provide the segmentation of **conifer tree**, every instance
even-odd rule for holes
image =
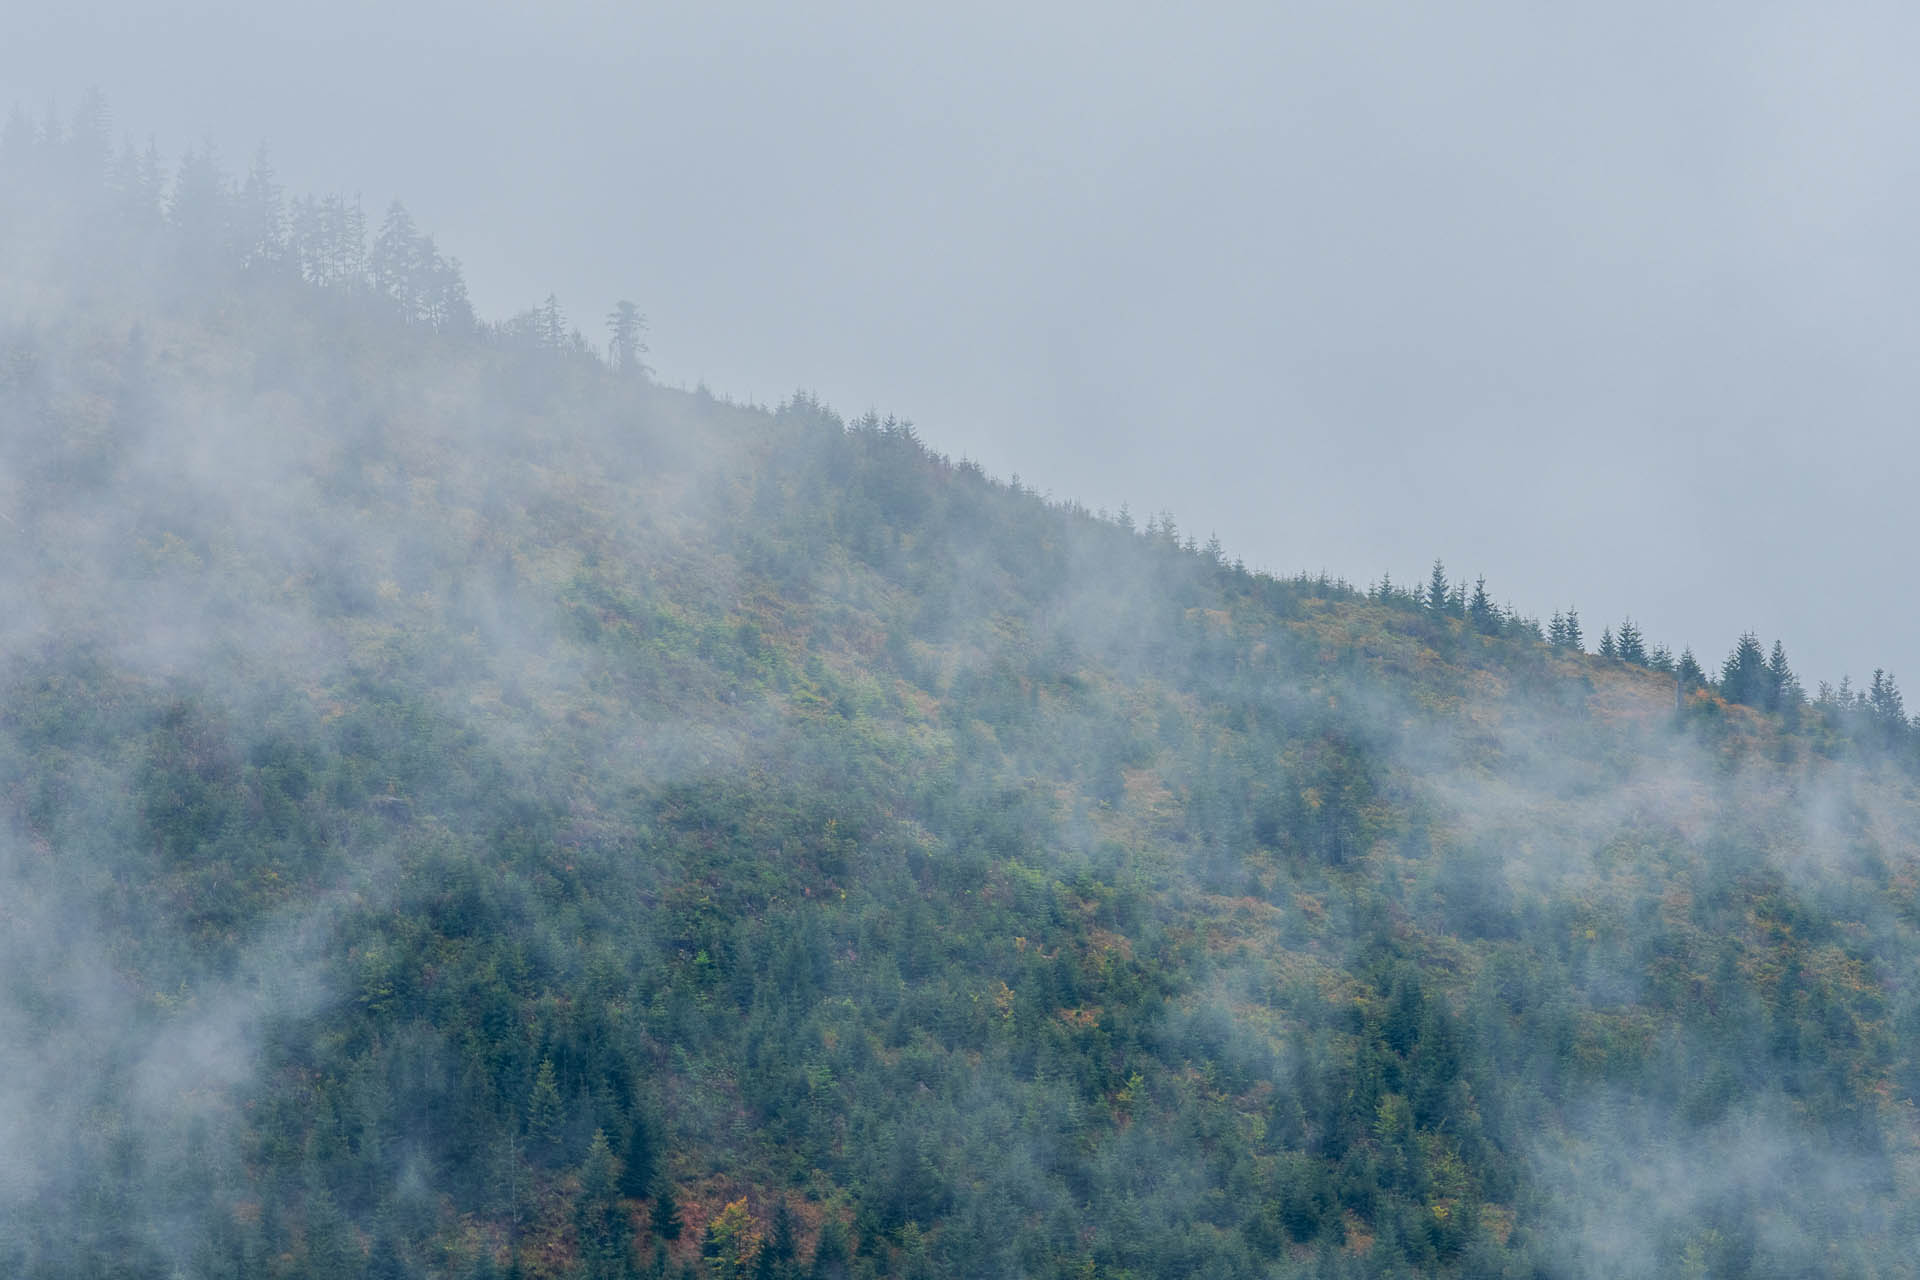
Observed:
[[[851,1253],[845,1226],[836,1218],[829,1215],[823,1223],[817,1239],[809,1272],[809,1280],[848,1280]]]
[[[1690,691],[1707,685],[1707,677],[1690,648],[1684,648],[1675,665],[1675,674],[1683,690]]]
[[[527,1106],[527,1134],[533,1147],[541,1156],[550,1156],[557,1152],[564,1112],[551,1059],[543,1059],[539,1065]]]
[[[418,232],[410,215],[399,200],[394,200],[388,208],[380,230],[374,240],[370,262],[374,289],[397,304],[402,316],[409,321],[417,319],[420,249]]]
[[[1790,667],[1783,644],[1776,638],[1767,663],[1767,706],[1769,710],[1791,710],[1798,707],[1804,700],[1804,693],[1797,678]]]
[[[109,170],[107,188],[112,207],[119,219],[131,229],[145,230],[156,224],[160,215],[160,168],[156,148],[150,139],[146,154],[136,152],[130,139],[124,139]]]
[[[797,1275],[797,1244],[794,1218],[790,1207],[784,1197],[777,1201],[768,1235],[760,1251],[760,1257],[764,1262],[770,1280],[789,1280]]]
[[[644,1115],[637,1108],[631,1119],[621,1154],[620,1194],[632,1199],[643,1199],[648,1195],[654,1181],[656,1157],[653,1133]]]
[[[552,350],[560,350],[568,345],[568,324],[555,295],[551,291],[536,313],[540,344]]]
[[[1865,701],[1866,709],[1877,734],[1884,743],[1894,745],[1901,741],[1910,730],[1904,707],[1903,697],[1893,676],[1882,669],[1875,669]]]
[[[661,1178],[651,1210],[650,1226],[654,1235],[663,1240],[674,1241],[679,1239],[684,1229],[682,1218],[670,1183]]]
[[[424,319],[437,331],[462,334],[471,332],[475,326],[475,317],[467,292],[461,265],[457,258],[443,258],[437,251],[432,236],[426,235],[420,239],[420,257],[425,275],[422,293],[419,302]]]
[[[65,145],[65,175],[75,190],[91,194],[99,189],[105,178],[111,155],[111,116],[104,95],[97,89],[89,89],[83,95],[72,119]]]
[[[1475,630],[1485,634],[1495,634],[1499,631],[1500,611],[1492,602],[1487,594],[1484,575],[1480,575],[1476,579],[1467,607],[1468,618]]]
[[[1616,653],[1621,660],[1640,665],[1646,665],[1647,655],[1643,634],[1630,617],[1623,622],[1615,641]]]
[[[184,258],[194,268],[204,270],[214,266],[226,249],[230,203],[227,181],[210,146],[197,151],[189,150],[184,156],[175,179],[168,207],[168,218]]]
[[[375,1234],[366,1267],[362,1274],[364,1280],[405,1280],[410,1273],[401,1252],[392,1223],[382,1222]]]
[[[1569,606],[1565,618],[1565,647],[1572,650],[1584,652],[1584,636],[1576,607]]]
[[[235,247],[241,266],[251,272],[279,267],[286,255],[287,233],[284,194],[276,179],[266,148],[263,143],[257,150],[238,198],[235,214]]]
[[[291,255],[305,280],[323,287],[355,291],[366,284],[365,218],[357,198],[351,206],[337,193],[323,198],[305,197],[294,200],[290,236]]]
[[[1425,597],[1425,604],[1428,611],[1435,616],[1444,616],[1448,611],[1450,596],[1449,585],[1442,561],[1436,557],[1431,569]]]
[[[604,1132],[596,1130],[580,1173],[580,1189],[575,1202],[575,1223],[582,1268],[589,1280],[622,1280],[630,1271],[629,1249],[632,1238],[631,1223],[619,1197],[619,1168]]]
[[[648,349],[642,338],[646,327],[645,319],[632,301],[620,300],[606,318],[606,326],[610,334],[608,350],[610,366],[618,373],[644,376],[649,372],[640,358]]]
[[[1610,659],[1618,657],[1618,649],[1611,628],[1604,628],[1599,649],[1599,656]]]
[[[1721,695],[1730,701],[1757,707],[1765,706],[1769,684],[1766,667],[1766,657],[1755,635],[1749,632],[1742,635],[1724,662],[1719,683]]]
[[[361,1256],[351,1223],[324,1186],[317,1186],[307,1195],[305,1235],[307,1275],[348,1277],[361,1270]]]

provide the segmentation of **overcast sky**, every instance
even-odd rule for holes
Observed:
[[[1716,663],[1743,628],[1783,639],[1807,683],[1889,665],[1920,693],[1920,598],[1912,572],[1920,462],[1920,18],[1910,6],[1246,4],[1195,14],[1120,5],[764,5],[279,3],[67,3],[8,13],[0,40],[0,98],[68,107],[89,84],[107,92],[120,128],[168,152],[209,139],[236,165],[264,138],[293,190],[362,192],[374,217],[394,195],[466,266],[476,304],[495,318],[556,294],[591,337],[614,299],[631,296],[649,316],[659,377],[769,404],[807,387],[840,409],[910,416],[932,446],[1089,505],[1162,510],[1260,568],[1417,577],[1436,554],[1531,613],[1577,602],[1591,634],[1630,611],[1651,637]]]

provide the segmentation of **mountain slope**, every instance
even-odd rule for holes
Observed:
[[[1769,716],[1653,672],[1323,581],[1248,574],[1157,521],[1144,532],[991,480],[888,420],[845,423],[803,395],[770,413],[616,374],[556,331],[448,324],[198,234],[187,213],[140,224],[15,175],[7,327],[0,337],[0,496],[5,996],[0,998],[0,1257],[18,1275],[784,1274],[921,1276],[1910,1274],[1916,1223],[1916,800],[1911,772],[1845,718]]]

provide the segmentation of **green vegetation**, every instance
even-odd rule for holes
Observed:
[[[617,1276],[1912,1275],[1920,1239],[1920,856],[1914,732],[1890,677],[1805,700],[1784,656],[1744,637],[1715,682],[1622,623],[1594,658],[1571,612],[1544,629],[1435,567],[1420,593],[1252,573],[1158,517],[1141,529],[994,480],[874,415],[848,424],[804,394],[769,412],[651,384],[632,307],[614,312],[611,363],[565,326],[556,301],[499,327],[475,320],[432,243],[392,214],[365,264],[344,202],[304,201],[284,220],[263,162],[236,192],[205,156],[189,158],[164,209],[153,160],[108,161],[83,119],[70,133],[7,136],[5,313],[0,345],[1,574],[0,831],[0,1266],[16,1276]]]

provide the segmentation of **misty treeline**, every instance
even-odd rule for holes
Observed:
[[[1920,1252],[1920,798],[1901,748],[1799,705],[1770,712],[1721,680],[1675,696],[1674,676],[1549,638],[1438,577],[1461,615],[1315,577],[1257,574],[1162,518],[1103,517],[941,455],[896,418],[843,419],[806,394],[769,411],[667,389],[570,352],[432,325],[293,273],[184,272],[157,232],[63,216],[37,178],[9,169],[0,289],[0,1269],[19,1276],[910,1277],[1911,1275]]]
[[[1846,745],[1891,755],[1920,770],[1920,714],[1909,719],[1895,675],[1876,668],[1866,689],[1856,688],[1846,676],[1836,686],[1822,679],[1810,696],[1791,667],[1783,643],[1775,639],[1769,652],[1754,633],[1742,633],[1721,663],[1717,677],[1708,674],[1689,648],[1676,657],[1666,645],[1650,642],[1630,616],[1617,625],[1603,628],[1596,655],[1674,677],[1680,696],[1704,691],[1732,703],[1780,715],[1788,726],[1798,729],[1811,711],[1808,727],[1831,750]],[[1449,581],[1443,561],[1435,560],[1423,588],[1402,587],[1386,575],[1366,591],[1369,599],[1408,612],[1459,620],[1481,635],[1531,638],[1566,651],[1587,653],[1585,632],[1576,607],[1556,611],[1546,625],[1512,607],[1494,602],[1481,575],[1470,586],[1464,579]]]
[[[294,278],[321,289],[377,301],[411,324],[502,344],[540,347],[606,363],[618,371],[645,377],[645,319],[633,302],[621,300],[605,318],[605,355],[568,319],[555,295],[496,324],[478,319],[469,299],[460,261],[441,254],[432,235],[421,231],[397,198],[373,226],[358,197],[302,195],[289,200],[262,143],[241,178],[225,171],[211,142],[188,150],[171,169],[152,140],[139,149],[125,135],[115,146],[111,114],[104,95],[90,90],[67,119],[51,108],[37,118],[15,102],[0,132],[0,168],[13,192],[15,220],[34,214],[87,220],[91,231],[197,278],[210,271],[261,279]]]

